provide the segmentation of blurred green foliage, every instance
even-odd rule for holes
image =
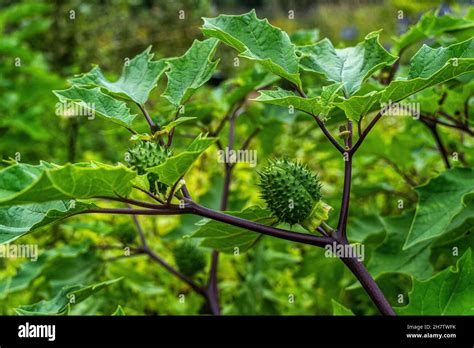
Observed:
[[[293,34],[299,29],[318,28],[319,33],[301,32],[293,37],[306,44],[324,36],[346,47],[358,42],[369,32],[383,28],[381,42],[389,48],[392,37],[418,19],[420,14],[439,5],[436,1],[416,2],[405,0],[372,2],[256,1],[221,1],[199,0],[164,1],[143,0],[57,1],[3,1],[0,10],[0,157],[5,160],[12,158],[20,162],[37,163],[40,159],[59,163],[92,160],[114,163],[123,160],[129,145],[127,131],[98,120],[90,121],[85,118],[68,118],[56,114],[57,100],[51,91],[66,88],[65,78],[90,69],[90,63],[99,63],[113,80],[119,74],[125,58],[134,56],[151,44],[157,58],[182,55],[196,38],[202,38],[199,28],[202,16],[211,17],[219,13],[240,13],[256,6],[260,17],[268,17],[273,24]],[[41,247],[38,262],[0,259],[0,314],[12,314],[21,305],[51,298],[65,285],[97,283],[105,279],[125,278],[92,298],[74,306],[73,314],[112,314],[120,304],[127,315],[190,314],[206,313],[202,298],[163,269],[140,256],[120,259],[126,247],[137,242],[131,217],[98,215],[91,219],[79,217],[56,224],[22,240],[22,244],[35,243]],[[323,257],[325,251],[264,237],[253,250],[239,256],[221,255],[219,274],[223,314],[243,314],[332,315],[334,299],[357,314],[377,314],[376,309],[339,260]],[[399,200],[404,201],[403,212],[415,208],[416,198],[414,191],[407,187],[403,173],[415,178],[419,185],[444,169],[430,135],[419,121],[409,119],[383,119],[354,159],[354,177],[351,206],[358,209],[350,218],[349,239],[365,243],[368,257],[377,252],[395,223],[381,216],[401,215]],[[310,118],[302,114],[290,115],[278,108],[250,102],[238,120],[236,142],[239,147],[256,127],[262,130],[250,147],[259,149],[258,168],[274,157],[298,158],[320,174],[325,198],[331,206],[338,207],[343,174],[340,159]],[[184,125],[175,137],[175,146],[182,147],[189,142],[189,136],[203,129],[215,129],[231,106],[221,100],[252,73],[243,73],[250,64],[241,60],[241,66],[234,67],[235,53],[225,47],[220,47],[220,77],[229,78],[217,88],[203,87],[186,107],[186,116],[198,118],[197,122]],[[181,242],[181,237],[194,231],[200,218],[166,216],[141,220],[154,251],[173,264],[173,248]],[[218,210],[223,178],[222,166],[206,153],[187,176],[188,185],[202,204]],[[474,245],[468,231],[473,220],[469,216],[450,227],[455,238],[438,239],[428,247],[430,260],[424,260],[436,271],[455,265],[457,260],[447,252],[456,237],[466,247]],[[255,168],[243,165],[236,168],[228,210],[239,210],[262,202],[258,194]],[[409,275],[394,271],[378,274],[378,282],[392,304],[402,306],[397,295],[409,293],[412,283]],[[161,121],[172,121],[173,109],[155,90],[149,103],[149,111]],[[458,133],[444,128],[441,134],[450,140],[448,147],[455,150]],[[466,140],[462,149],[466,161],[473,161],[473,143]],[[451,2],[443,6],[462,13],[464,6]],[[196,281],[206,281],[204,271],[195,275]],[[137,128],[146,130],[146,121],[140,120]],[[399,10],[405,12],[402,19],[397,18]],[[378,266],[369,264],[369,270],[377,270]],[[182,293],[186,296],[184,303],[179,300]],[[296,19],[288,18],[292,9]],[[233,80],[235,68],[240,75]],[[210,250],[203,249],[208,259]],[[336,115],[330,122],[339,122]]]

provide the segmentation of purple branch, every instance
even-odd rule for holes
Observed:
[[[351,271],[356,277],[359,281],[370,297],[379,310],[383,315],[392,316],[396,315],[390,304],[387,300],[382,292],[374,280],[361,261],[356,258],[340,258],[344,263]]]
[[[336,232],[337,239],[341,241],[347,241],[346,231],[348,214],[350,198],[351,184],[352,174],[352,155],[350,151],[352,147],[352,143],[353,131],[352,122],[348,120],[347,129],[349,133],[348,137],[345,141],[346,148],[346,152],[344,152],[344,176],[343,193],[341,203],[340,213],[337,227]]]
[[[185,275],[175,269],[170,265],[163,259],[146,246],[142,246],[140,250],[147,254],[153,260],[158,263],[162,266],[168,271],[184,282],[188,284],[191,288],[201,295],[207,297],[206,291],[202,287],[197,284],[191,279]]]
[[[350,152],[352,156],[355,153],[371,130],[382,116],[384,115],[384,110],[380,110],[378,114],[374,117],[367,127],[362,133],[362,134],[358,139],[356,143],[351,149]]]
[[[160,128],[157,124],[153,123],[155,122],[153,121],[145,108],[145,106],[140,104],[141,103],[136,103],[140,109],[144,116],[148,124],[149,124],[150,130],[152,134],[159,130]]]
[[[345,151],[344,149],[339,143],[330,133],[326,127],[324,123],[319,117],[319,116],[313,114],[305,111],[305,112],[313,117],[324,134],[327,138],[335,147],[341,154]],[[308,98],[307,97],[303,90],[295,86],[295,89],[300,96],[304,98]]]
[[[443,160],[444,166],[445,164],[446,169],[450,169],[451,167],[450,162],[449,164],[448,154],[446,149],[443,143],[436,126],[436,122],[431,122],[426,119],[422,118],[420,118],[420,119],[425,126],[429,129],[436,143],[438,151],[440,154]]]

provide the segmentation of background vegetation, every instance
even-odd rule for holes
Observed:
[[[92,63],[99,64],[112,80],[119,75],[125,58],[133,57],[151,44],[156,58],[182,55],[196,38],[200,38],[201,17],[212,17],[221,13],[240,14],[256,7],[258,15],[292,34],[301,29],[316,29],[309,40],[327,37],[342,47],[355,45],[369,32],[382,29],[381,42],[387,49],[393,48],[393,37],[406,31],[423,13],[434,9],[460,17],[466,14],[469,2],[405,1],[223,1],[198,0],[166,1],[147,0],[59,1],[4,1],[0,5],[0,155],[6,167],[10,160],[35,164],[42,160],[59,163],[97,160],[106,163],[122,162],[129,145],[127,131],[98,119],[60,117],[55,114],[57,99],[51,91],[68,87],[67,79],[75,74],[88,71]],[[106,250],[102,246],[134,245],[138,238],[131,217],[98,215],[73,218],[46,228],[21,240],[22,244],[39,244],[40,259],[36,262],[0,258],[0,314],[13,314],[18,306],[52,298],[65,284],[89,284],[123,276],[123,280],[73,308],[73,314],[112,314],[120,304],[128,315],[183,314],[207,313],[202,298],[163,269],[143,257],[119,258],[120,250]],[[369,269],[393,306],[405,306],[414,279],[424,279],[458,262],[451,252],[453,244],[460,247],[459,255],[473,245],[470,215],[451,225],[449,236],[434,240],[403,266],[390,257],[391,250],[402,247],[396,235],[405,236],[417,198],[413,187],[444,171],[445,167],[428,128],[412,118],[390,118],[382,121],[374,130],[354,161],[354,175],[349,234],[351,241],[365,243]],[[324,251],[264,237],[253,250],[239,256],[223,255],[219,266],[219,284],[223,314],[332,315],[334,300],[360,314],[376,314],[377,310],[349,272],[339,260],[323,257]],[[239,210],[262,202],[258,195],[256,170],[266,164],[268,159],[277,156],[300,159],[321,175],[326,199],[334,208],[339,206],[343,169],[340,159],[312,120],[302,115],[289,115],[285,109],[252,103],[239,118],[235,142],[240,146],[257,127],[260,131],[249,146],[258,153],[257,169],[240,163],[235,169],[228,210]],[[218,75],[195,98],[202,102],[195,112],[200,121],[183,128],[175,137],[176,147],[189,142],[188,137],[208,127],[215,128],[226,109],[220,100],[227,82],[251,65],[241,58],[239,67],[234,66],[235,52],[222,45],[216,55],[221,58]],[[172,264],[172,248],[183,236],[196,230],[197,216],[143,218],[142,222],[154,250]],[[186,177],[197,201],[209,207],[219,209],[224,168],[215,159],[215,150],[209,150]],[[474,142],[455,130],[444,127],[441,131],[448,153],[458,151],[461,155],[454,165],[465,166],[474,161]],[[170,106],[159,95],[165,87],[160,85],[150,98],[149,111],[163,121],[171,121]],[[464,112],[465,90],[450,96],[453,114]],[[422,45],[422,41],[406,50],[402,63]],[[196,275],[196,282],[205,281],[206,272]],[[140,119],[138,128],[145,132],[148,125]],[[369,259],[374,253],[380,256],[377,264]],[[179,294],[186,294],[185,304],[179,301]],[[224,79],[220,89],[211,86]]]

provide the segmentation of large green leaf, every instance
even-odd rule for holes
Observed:
[[[459,259],[456,269],[450,268],[443,271],[431,278],[425,281],[421,281],[415,280],[412,290],[409,295],[409,304],[404,307],[398,308],[397,312],[402,315],[474,315],[474,289],[473,264],[471,248]]]
[[[192,234],[192,238],[204,238],[199,245],[219,250],[225,253],[234,253],[236,247],[241,252],[245,252],[253,246],[261,236],[260,234],[238,227],[212,220],[205,219],[200,222],[200,228]],[[227,214],[248,220],[265,224],[270,224],[276,221],[270,212],[257,206],[253,206],[240,212],[226,212]]]
[[[158,174],[159,181],[169,186],[173,185],[190,169],[192,165],[207,148],[216,141],[216,138],[204,137],[200,135],[194,140],[184,152],[167,158],[166,161],[159,165],[154,167],[148,168],[147,171]]]
[[[425,39],[435,37],[447,32],[452,32],[471,29],[474,28],[474,21],[467,18],[463,18],[453,17],[449,15],[444,15],[440,16],[432,12],[428,12],[421,17],[419,21],[406,32],[397,39],[394,47],[394,51],[397,52],[415,43]]]
[[[49,300],[44,300],[34,304],[21,306],[14,310],[20,315],[68,315],[72,306],[81,302],[108,286],[122,279],[122,278],[116,279],[88,286],[77,285],[64,287],[55,297]]]
[[[424,89],[449,80],[461,75],[474,71],[474,40],[470,39],[463,42],[446,47],[441,47],[434,49],[425,45],[412,57],[410,64],[410,68],[407,79],[401,80],[394,80],[390,84],[383,92],[381,98],[382,102],[397,102]]]
[[[63,219],[67,217],[85,210],[93,205],[71,200],[57,200],[46,202],[22,205],[5,207],[0,208],[0,244],[8,243],[28,233],[52,223]]]
[[[10,293],[27,289],[31,282],[43,275],[48,268],[53,268],[57,274],[57,269],[53,267],[57,262],[66,259],[76,259],[87,251],[89,247],[89,243],[82,243],[84,244],[74,246],[68,245],[62,246],[58,248],[49,249],[40,253],[35,261],[22,263],[17,272],[13,275],[0,280],[0,299],[5,298]],[[77,273],[77,269],[73,271]]]
[[[123,68],[120,78],[114,82],[110,82],[103,74],[100,67],[96,66],[89,72],[71,80],[74,85],[81,85],[99,87],[106,89],[111,93],[119,94],[120,96],[140,104],[145,104],[152,89],[156,86],[157,82],[167,67],[165,60],[152,61],[153,56],[150,52],[151,46],[126,63]]]
[[[101,92],[100,88],[94,88],[90,89],[73,86],[65,90],[57,90],[52,92],[59,98],[59,100],[67,105],[71,103],[81,108],[81,112],[86,114],[91,113],[93,118],[97,115],[120,125],[125,126],[130,128],[136,115],[130,113],[130,110],[125,102],[121,101]],[[91,116],[86,116],[90,118]]]
[[[313,45],[303,46],[298,47],[298,51],[301,53],[300,66],[304,69],[308,71],[324,74],[329,80],[342,83],[345,94],[349,96],[358,90],[363,82],[374,73],[378,70],[387,65],[393,64],[397,58],[388,53],[379,43],[379,32],[374,32],[369,34],[365,37],[365,41],[360,43],[354,47],[339,49],[334,48],[330,40],[325,39]]]
[[[443,234],[446,230],[446,228],[455,216],[463,209],[465,196],[474,192],[474,169],[468,168],[454,168],[441,174],[424,185],[416,188],[419,197],[419,201],[416,209],[416,213],[403,248],[405,250],[420,242],[432,239]]]
[[[221,15],[215,18],[204,18],[204,22],[202,30],[205,35],[215,37],[237,50],[241,56],[256,61],[272,72],[288,80],[301,88],[298,63],[294,44],[292,44],[287,34],[280,29],[271,25],[267,19],[258,19],[254,9],[246,14],[234,16],[230,15]]]
[[[385,273],[405,273],[413,276],[419,279],[424,279],[433,275],[433,268],[430,262],[430,251],[431,241],[425,241],[414,246],[406,250],[402,249],[408,231],[414,216],[414,211],[395,217],[381,218],[386,230],[386,237],[382,244],[375,249],[368,264],[368,269],[374,278]]]
[[[194,92],[211,78],[218,64],[218,60],[212,62],[211,60],[215,53],[219,41],[211,38],[203,41],[195,40],[187,52],[182,57],[166,60],[170,67],[170,71],[166,73],[168,80],[167,87],[162,96],[168,99],[173,105],[178,106],[182,105],[191,97]]]
[[[135,172],[121,165],[114,166],[92,162],[90,163],[69,164],[62,166],[58,166],[43,162],[39,165],[15,164],[0,171],[0,206],[6,206],[10,207],[18,205],[47,202],[59,200],[80,199],[92,198],[98,196],[127,196],[132,188],[131,180],[137,176]],[[49,217],[58,215],[53,213]]]
[[[320,96],[314,97],[304,98],[295,94],[294,92],[289,91],[279,88],[275,90],[264,90],[260,91],[260,96],[253,100],[265,103],[283,106],[292,106],[296,109],[301,110],[316,115],[326,116],[332,108],[332,103],[342,86],[343,85],[337,83],[324,87]]]

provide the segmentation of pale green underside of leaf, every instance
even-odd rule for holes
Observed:
[[[226,15],[221,15],[215,18],[204,18],[204,22],[202,31],[205,35],[215,37],[238,51],[241,57],[243,57],[254,60],[275,74],[281,76],[301,88],[301,83],[299,73],[298,61],[295,50],[295,45],[291,43],[290,39],[286,33],[280,29],[271,25],[267,19],[258,19],[254,10],[245,14],[236,16]]]
[[[407,80],[394,80],[390,84],[382,93],[381,102],[387,102],[389,101],[396,102],[401,100],[424,89],[449,80],[464,74],[474,71],[474,41],[472,39],[443,48],[434,49],[425,45],[414,55],[410,63],[410,69]]]
[[[343,85],[337,83],[329,86],[325,86],[320,96],[307,98],[301,97],[290,91],[279,88],[275,90],[261,90],[259,97],[253,100],[265,103],[282,106],[290,107],[315,115],[320,115],[324,118],[333,107],[333,102],[342,86]]]
[[[177,155],[172,156],[166,159],[166,161],[157,166],[149,168],[146,170],[152,173],[158,174],[159,181],[169,186],[173,186],[179,179],[185,175],[192,165],[207,148],[217,140],[214,138],[204,137],[200,135],[190,144],[187,150]]]
[[[173,105],[178,106],[182,105],[191,97],[194,92],[211,78],[218,64],[218,60],[211,61],[214,55],[219,42],[218,40],[212,38],[202,41],[195,40],[187,52],[182,57],[167,60],[170,69],[166,74],[168,78],[168,82],[167,87],[162,96],[169,100]]]
[[[100,196],[127,196],[132,189],[131,180],[135,178],[136,173],[122,165],[112,166],[93,162],[87,163],[69,164],[58,166],[43,162],[39,165],[15,164],[0,171],[0,206],[12,206],[61,200],[78,199],[85,199]]]
[[[103,74],[100,67],[96,66],[89,72],[79,76],[70,81],[75,85],[83,85],[103,88],[112,93],[117,94],[125,98],[140,104],[145,104],[149,97],[150,92],[155,88],[159,79],[167,68],[165,60],[152,61],[153,56],[150,52],[151,46],[139,54],[124,65],[120,78],[114,82],[110,82]]]
[[[49,300],[44,300],[34,304],[21,306],[15,309],[18,315],[68,315],[72,306],[81,302],[103,289],[121,280],[123,278],[118,278],[109,281],[87,286],[77,285],[64,287],[55,297]]]
[[[344,306],[335,300],[333,299],[331,300],[333,312],[334,317],[335,316],[354,316],[354,313],[349,309]]]
[[[388,53],[379,43],[379,36],[378,32],[374,32],[367,35],[364,42],[359,43],[357,46],[340,49],[336,49],[327,38],[313,45],[303,46],[297,47],[302,55],[300,59],[300,66],[305,70],[325,75],[329,80],[342,83],[345,93],[349,96],[358,90],[363,82],[378,70],[387,65],[393,64],[397,58]]]
[[[253,246],[261,236],[260,234],[241,228],[217,221],[207,219],[202,221],[199,229],[190,236],[193,238],[204,238],[199,245],[215,249],[225,253],[234,253],[237,247],[239,253],[245,252]],[[270,212],[257,206],[252,206],[240,212],[226,212],[227,214],[248,220],[264,224],[269,224],[276,221]]]
[[[469,248],[458,261],[456,269],[451,267],[424,281],[414,280],[413,288],[409,295],[409,304],[404,307],[398,308],[397,312],[402,315],[474,315],[474,281],[472,252]]]
[[[52,223],[92,207],[93,205],[73,201],[75,200],[57,200],[48,202],[6,207],[0,208],[0,244],[8,243],[28,233]]]
[[[67,105],[71,103],[78,106],[85,113],[93,112],[92,116],[86,115],[89,119],[97,115],[120,125],[130,128],[134,119],[137,115],[131,114],[127,104],[101,92],[100,88],[94,88],[90,89],[73,86],[65,90],[57,90],[52,92],[59,98],[59,100]]]
[[[468,168],[455,168],[445,172],[433,179],[423,186],[416,188],[419,197],[419,201],[416,209],[416,213],[403,248],[407,249],[420,242],[432,239],[441,235],[446,231],[446,228],[452,220],[464,207],[464,199],[466,195],[474,193],[474,169]]]

